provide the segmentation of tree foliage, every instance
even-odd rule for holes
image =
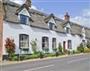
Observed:
[[[77,48],[78,51],[80,52],[84,52],[84,47],[82,42]]]
[[[58,45],[58,50],[61,54],[62,52],[62,47],[60,42]]]
[[[87,41],[87,48],[90,48],[90,41]]]
[[[13,58],[12,57],[15,53],[15,44],[13,39],[7,38],[6,40],[5,47],[7,52],[9,56],[9,58]]]

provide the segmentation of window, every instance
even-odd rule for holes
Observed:
[[[29,35],[24,34],[20,34],[19,39],[20,45],[19,43],[20,47],[21,48],[28,48],[29,46]]]
[[[82,40],[83,47],[84,45],[85,47],[86,42],[85,44],[85,40]]]
[[[68,40],[68,49],[72,49],[72,41],[70,40]]]
[[[52,47],[53,49],[56,48],[56,38],[52,38]]]
[[[26,24],[27,23],[27,19],[28,17],[24,15],[20,14],[20,23],[22,24]]]
[[[66,27],[66,33],[70,33],[70,28]]]
[[[49,45],[49,41],[48,37],[42,37],[42,49],[44,50],[48,49]]]
[[[54,23],[49,22],[49,29],[52,30],[53,30],[54,24]]]
[[[66,47],[66,41],[63,41],[63,50],[65,53]]]

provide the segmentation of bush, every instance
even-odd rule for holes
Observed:
[[[39,57],[42,58],[44,58],[45,53],[44,55],[44,53],[40,51],[39,53]]]
[[[31,54],[33,55],[29,55],[24,58],[26,59],[32,59],[39,58],[39,55],[37,54]]]
[[[20,58],[21,62],[23,60],[25,60],[25,55],[21,55]]]
[[[71,52],[74,54],[77,52],[74,50]]]
[[[39,58],[39,54],[31,54],[33,55],[30,54],[26,55],[22,54],[24,55],[19,55],[17,59],[14,60],[22,60],[20,61],[25,60],[32,59]]]
[[[32,47],[32,49],[35,55],[37,52],[37,45],[36,40],[32,40],[34,41],[30,41],[32,42],[30,43]]]
[[[84,49],[84,53],[90,53],[90,49],[86,47]]]
[[[82,43],[77,47],[77,50],[82,53],[83,51],[84,53],[84,47]]]
[[[13,60],[11,59],[14,57],[15,51],[15,44],[13,39],[7,38],[6,40],[5,47],[9,57],[9,60]]]
[[[50,54],[46,54],[46,57],[54,57],[56,55],[53,53],[48,53]]]
[[[49,48],[46,48],[44,49],[45,53],[49,53]]]
[[[75,54],[81,53],[79,51],[73,50],[72,53]]]
[[[58,50],[61,54],[62,52],[62,47],[60,42],[58,45]]]
[[[55,53],[56,57],[59,56],[59,52],[58,51]]]
[[[87,47],[88,48],[90,49],[90,41],[87,41],[87,45],[86,43]]]
[[[53,51],[56,52],[57,50],[57,48],[53,48]]]
[[[68,50],[66,48],[64,51],[64,54],[68,54]]]

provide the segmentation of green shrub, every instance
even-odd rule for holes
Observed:
[[[71,52],[74,54],[77,52],[74,50]]]
[[[20,58],[21,62],[23,60],[25,60],[25,55],[21,55]]]
[[[39,56],[40,58],[44,58],[44,54],[45,55],[41,50],[39,53]]]
[[[82,43],[77,47],[77,50],[82,53],[83,51],[84,53],[84,47]]]
[[[84,53],[90,53],[90,48],[85,47],[84,49]]]
[[[90,41],[87,41],[87,45],[86,43],[87,48],[89,48],[90,50]]]
[[[32,54],[34,55],[30,55],[30,56],[26,58],[28,59],[32,59],[39,58],[39,55],[37,54]]]
[[[12,59],[12,61],[18,61],[18,59],[19,61],[18,56],[15,55]]]
[[[53,48],[53,51],[56,52],[57,50],[57,48]]]
[[[32,40],[34,41],[30,41],[32,42],[30,43],[32,47],[32,49],[35,55],[37,52],[37,45],[36,40]]]
[[[76,54],[81,53],[79,51],[75,50],[72,51],[73,54]]]
[[[55,55],[55,53],[50,53],[45,55],[47,56],[45,57],[54,57]]]
[[[59,56],[59,52],[58,51],[55,53],[56,57]]]
[[[58,45],[58,50],[61,54],[62,52],[62,47],[60,42]]]
[[[64,54],[68,54],[68,50],[66,48],[64,51]]]
[[[49,48],[46,48],[44,49],[45,53],[49,53]]]

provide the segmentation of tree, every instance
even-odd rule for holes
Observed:
[[[86,43],[87,47],[88,48],[90,49],[90,41],[87,41],[87,45]]]
[[[5,47],[8,54],[10,61],[12,59],[14,54],[15,54],[15,44],[13,39],[7,38],[6,41]]]

